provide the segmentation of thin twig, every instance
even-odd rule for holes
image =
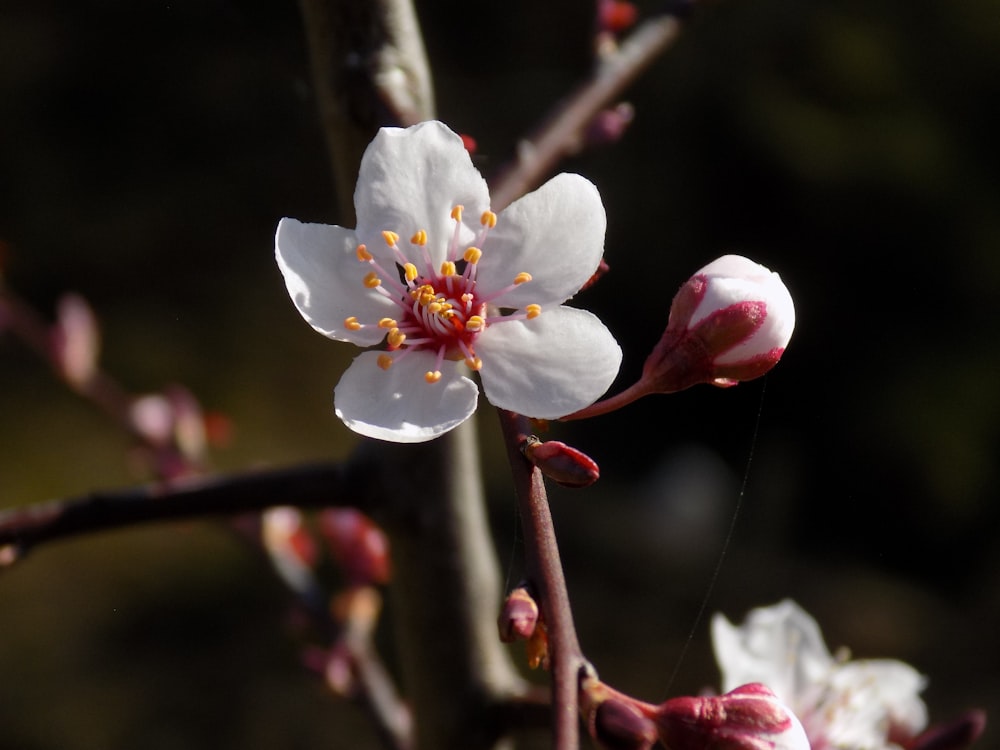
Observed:
[[[576,632],[542,474],[522,456],[520,446],[530,430],[525,417],[498,409],[512,471],[525,542],[526,576],[537,598],[549,638],[549,654],[552,672],[552,704],[553,746],[555,750],[577,750],[579,743],[578,687],[580,671],[587,663],[581,651]]]
[[[0,511],[0,546],[11,545],[6,554],[10,563],[38,544],[84,534],[148,522],[258,511],[278,504],[302,507],[320,507],[346,505],[364,510],[372,504],[369,473],[353,464],[320,464],[270,471],[251,472],[224,477],[179,480],[168,484],[154,484],[122,490],[90,493],[84,496]]]
[[[584,139],[584,132],[595,115],[615,101],[636,77],[677,39],[682,24],[674,15],[664,15],[643,22],[620,46],[617,51],[605,57],[590,80],[555,111],[535,135],[519,143],[515,162],[495,180],[491,187],[491,197],[494,210],[500,210],[541,183],[559,161],[578,150]]]

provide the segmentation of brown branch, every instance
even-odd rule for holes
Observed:
[[[551,515],[541,472],[523,457],[520,446],[530,430],[526,418],[511,412],[498,410],[512,471],[525,542],[526,576],[537,598],[549,638],[549,654],[552,672],[552,720],[555,750],[577,750],[579,743],[578,690],[580,671],[587,663],[581,651],[577,637]]]
[[[584,141],[585,130],[596,114],[613,103],[641,72],[675,42],[682,24],[675,16],[665,15],[645,21],[613,52],[604,57],[591,79],[553,113],[535,135],[519,143],[514,163],[499,175],[490,188],[493,210],[499,210],[539,185],[559,161],[576,152]]]
[[[149,522],[259,511],[275,505],[292,505],[300,507],[347,505],[364,510],[373,504],[369,474],[359,461],[344,465],[323,464],[208,478],[179,480],[168,484],[155,484],[122,490],[92,493],[80,497],[53,501],[0,511],[0,549],[9,546],[0,561],[12,562],[38,544],[79,535]]]

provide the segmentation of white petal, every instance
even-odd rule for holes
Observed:
[[[484,361],[480,373],[485,393],[489,401],[496,406],[535,418],[558,418],[587,406],[603,394],[615,379],[621,362],[622,352],[612,335],[597,317],[586,311],[565,307],[556,307],[531,320],[496,322],[488,326],[476,341],[476,354]]]
[[[693,326],[712,313],[737,303],[749,301],[766,303],[766,316],[762,325],[750,338],[718,356],[715,361],[719,364],[733,364],[764,354],[776,348],[786,348],[794,328],[795,318],[794,304],[790,293],[778,274],[747,258],[736,255],[727,255],[715,260],[694,274],[708,279],[705,294],[693,314],[689,325]]]
[[[475,411],[478,398],[478,388],[474,381],[459,374],[456,363],[446,362],[441,381],[429,385],[424,379],[424,373],[434,368],[435,358],[430,352],[416,351],[408,354],[386,371],[378,367],[377,358],[383,352],[371,351],[360,354],[351,364],[336,387],[334,397],[336,413],[351,430],[365,436],[393,442],[408,443],[424,442],[439,436],[465,421]]]
[[[395,306],[385,298],[364,286],[362,280],[371,267],[358,261],[355,252],[358,243],[353,231],[337,226],[303,223],[294,219],[284,218],[279,223],[276,234],[276,259],[293,302],[304,319],[316,330],[331,338],[364,346],[376,344],[384,337],[385,331],[374,326],[355,331],[344,328],[345,317],[356,316],[363,322],[375,324],[382,317],[392,314]]]
[[[722,690],[727,691],[749,682],[763,682],[784,702],[794,707],[798,705],[798,699],[807,691],[809,686],[823,679],[834,662],[824,642],[818,625],[815,620],[791,600],[785,600],[773,606],[754,609],[748,615],[743,626],[737,627],[728,622],[724,616],[717,614],[712,618],[711,631],[716,660],[722,673]]]
[[[401,247],[406,247],[408,239],[418,230],[423,229],[429,234],[427,247],[436,268],[446,255],[446,250],[453,234],[454,222],[450,216],[453,206],[464,205],[467,224],[462,233],[463,247],[471,242],[479,228],[479,216],[490,206],[487,183],[475,168],[461,138],[440,122],[429,121],[405,129],[382,128],[364,153],[354,198],[358,222],[357,234],[373,253],[385,247],[380,233],[387,230],[397,232],[402,238]],[[406,251],[409,258],[417,254]]]
[[[502,212],[485,242],[477,276],[479,294],[488,296],[510,285],[518,273],[531,273],[532,281],[521,285],[494,301],[500,307],[521,308],[530,303],[548,305],[561,303],[577,292],[596,270],[603,254],[606,225],[605,211],[596,187],[580,175],[563,173],[554,177],[537,190],[519,199]]]
[[[852,701],[870,712],[877,712],[878,725],[884,730],[889,721],[905,730],[912,735],[919,733],[927,724],[928,719],[926,706],[919,695],[926,685],[926,678],[909,665],[901,661],[886,659],[852,661],[838,666],[830,676],[829,683],[834,694],[855,696]],[[858,724],[859,716],[848,717],[851,724]]]

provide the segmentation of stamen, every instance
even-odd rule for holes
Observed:
[[[399,235],[394,232],[386,230],[382,232],[383,238],[387,244],[391,248],[395,248],[396,245],[399,239]]]
[[[422,246],[426,245],[427,241],[427,234],[424,229],[419,230],[411,237],[410,242],[413,244]]]
[[[532,277],[530,273],[522,272],[518,273],[513,282],[516,285],[518,285],[532,281]]]
[[[525,310],[526,316],[529,320],[537,317],[541,314],[542,310],[541,306],[538,304],[529,304],[524,308]]]
[[[437,383],[442,377],[442,373],[438,370],[433,371],[427,371],[424,376],[425,381],[430,384]]]
[[[357,316],[349,316],[344,321],[344,327],[349,330],[354,331],[361,330],[362,326],[358,321]]]
[[[461,223],[464,206],[459,204],[454,206],[452,210],[450,215],[452,219]]]
[[[410,263],[405,263],[403,267],[404,271],[404,277],[408,283],[413,281],[417,278],[419,274],[418,270],[414,264]]]
[[[456,266],[454,262],[450,261],[445,261],[441,263],[440,274],[443,276],[454,276],[456,273]]]
[[[406,334],[399,330],[399,328],[392,328],[387,335],[387,342],[390,348],[395,349],[399,348],[403,344],[406,339]]]
[[[495,227],[497,222],[497,215],[493,212],[489,210],[483,212],[480,219],[481,224],[485,227],[491,228],[491,229]]]
[[[356,255],[359,261],[366,262],[373,260],[373,256],[368,252],[365,244],[359,244],[356,250]]]
[[[465,324],[466,331],[467,330],[475,332],[482,330],[485,325],[485,321],[481,316],[473,315],[468,318]]]
[[[363,282],[366,287],[370,289],[373,289],[381,285],[381,280],[375,271],[370,271],[364,278]]]
[[[378,323],[378,328],[393,328],[397,327],[398,323],[394,319],[388,318],[382,318]]]
[[[471,370],[476,371],[481,370],[483,364],[481,358],[477,357],[470,357],[465,359],[465,363]]]
[[[463,257],[465,261],[471,264],[475,264],[478,263],[482,255],[482,251],[478,248],[470,246],[465,252]]]
[[[428,312],[432,314],[437,314],[441,312],[443,308],[443,304],[437,300],[431,302],[427,307]]]
[[[392,366],[393,362],[393,357],[388,354],[383,353],[378,356],[377,361],[377,365],[383,370],[388,370]]]

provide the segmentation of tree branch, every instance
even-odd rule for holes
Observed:
[[[541,183],[559,161],[578,151],[584,141],[586,128],[597,114],[616,100],[634,79],[659,55],[671,46],[679,35],[682,23],[674,15],[665,15],[645,21],[621,44],[617,51],[606,55],[590,80],[557,109],[535,135],[519,142],[514,163],[501,173],[491,186],[491,197],[494,210],[500,210]]]
[[[528,581],[537,597],[544,624],[547,629],[552,673],[552,719],[555,750],[576,750],[579,745],[578,687],[580,671],[587,663],[579,646],[542,473],[523,457],[520,446],[530,430],[525,417],[498,409],[510,461],[525,541],[526,573]]]
[[[366,510],[373,504],[369,472],[364,469],[364,459],[346,464],[322,464],[204,479],[185,479],[166,484],[154,484],[122,490],[92,493],[82,496],[0,511],[0,551],[0,562],[13,563],[32,548],[42,543],[84,534],[149,522],[215,515],[231,515],[283,504],[307,507],[346,505]]]

